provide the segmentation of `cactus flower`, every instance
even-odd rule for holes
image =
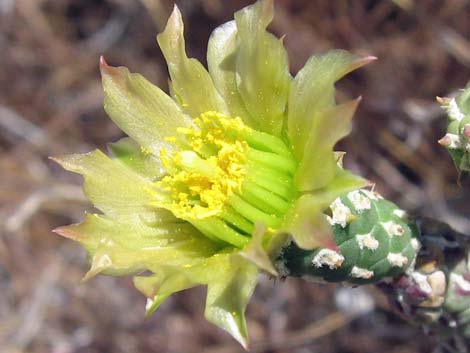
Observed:
[[[207,54],[208,70],[197,60],[186,56],[181,15],[176,5],[163,33],[156,37],[169,68],[171,97],[142,77],[123,67],[111,67],[102,58],[101,71],[105,96],[104,107],[108,116],[129,136],[109,146],[109,155],[99,151],[53,158],[66,169],[83,175],[85,195],[101,213],[87,215],[83,223],[57,228],[57,233],[80,242],[90,255],[91,267],[84,279],[100,274],[115,275],[134,274],[134,285],[148,297],[147,314],[151,313],[172,293],[198,285],[207,285],[205,318],[228,332],[243,345],[247,345],[247,332],[244,314],[247,303],[254,290],[260,269],[276,276],[272,261],[289,236],[303,249],[335,247],[331,227],[323,211],[341,194],[365,186],[367,182],[340,167],[341,153],[332,151],[335,143],[349,133],[352,117],[360,99],[336,105],[334,83],[351,71],[370,62],[374,57],[361,57],[339,50],[312,56],[295,77],[290,76],[287,55],[282,41],[265,30],[273,17],[273,1],[261,0],[235,13],[234,20],[219,26],[210,37]]]

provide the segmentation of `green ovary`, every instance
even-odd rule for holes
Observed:
[[[271,231],[279,227],[297,192],[293,185],[293,177],[297,168],[297,163],[283,141],[279,138],[247,127],[240,118],[232,118],[216,112],[209,111],[194,119],[194,126],[190,128],[179,128],[177,136],[168,137],[167,141],[173,145],[174,149],[161,149],[161,159],[167,174],[155,184],[151,191],[154,198],[153,206],[169,210],[177,217],[189,222],[210,239],[240,248],[248,244],[256,222],[263,222]]]

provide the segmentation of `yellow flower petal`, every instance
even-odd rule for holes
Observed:
[[[223,113],[227,113],[227,109],[223,100],[215,88],[211,78],[208,72],[198,60],[186,56],[184,33],[184,25],[178,8],[176,4],[164,31],[156,37],[167,62],[171,80],[172,91],[176,97],[179,104],[183,107],[184,111],[192,117],[196,117],[205,112],[210,111],[217,111]]]
[[[104,108],[112,120],[126,133],[141,145],[151,151],[157,156],[161,147],[166,145],[164,138],[175,134],[177,127],[191,126],[191,120],[183,114],[179,107],[165,93],[138,74],[131,74],[128,69],[123,67],[115,68],[107,65],[102,57],[101,64],[101,70],[103,86],[105,94],[104,101]]]
[[[248,111],[252,117],[257,119],[256,124],[259,130],[281,137],[284,121],[284,117],[291,78],[289,71],[287,54],[281,40],[266,31],[266,28],[273,18],[273,0],[261,0],[250,6],[246,7],[235,14],[235,18],[238,30],[238,48],[236,52],[236,69],[238,90]]]
[[[315,55],[310,58],[304,67],[297,74],[292,84],[289,97],[288,108],[288,132],[293,148],[296,157],[301,160],[305,151],[305,146],[311,132],[311,128],[317,115],[324,110],[332,107],[335,102],[335,90],[334,83],[348,73],[376,59],[375,57],[364,57],[353,55],[346,51],[340,50],[334,50],[323,54]],[[316,139],[322,139],[322,135],[317,135]],[[330,129],[335,129],[333,123]]]

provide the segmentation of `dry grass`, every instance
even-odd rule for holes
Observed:
[[[203,320],[203,288],[187,291],[172,298],[150,319],[143,321],[144,298],[133,289],[128,278],[99,277],[83,285],[78,284],[87,267],[85,255],[78,245],[51,234],[52,228],[80,220],[88,206],[80,190],[80,178],[65,172],[48,160],[48,156],[106,147],[105,143],[122,137],[120,131],[106,118],[101,105],[102,96],[98,73],[98,56],[104,53],[111,64],[127,66],[144,74],[160,86],[166,86],[167,73],[155,40],[155,33],[162,29],[172,5],[168,0],[127,1],[123,0],[0,0],[0,230],[0,351],[5,353],[152,352],[240,352],[229,337]],[[378,190],[407,209],[446,220],[462,231],[470,232],[468,191],[454,185],[457,175],[446,153],[434,142],[442,135],[445,125],[442,113],[434,102],[435,95],[446,95],[463,86],[470,77],[470,6],[467,0],[412,0],[378,1],[277,0],[277,17],[271,28],[278,35],[285,34],[293,71],[298,70],[311,53],[338,47],[378,56],[380,60],[352,75],[339,85],[342,99],[360,95],[364,98],[355,122],[355,132],[340,145],[348,154],[347,165],[377,183]],[[382,297],[373,291],[354,292],[367,302],[376,301],[376,310],[359,312],[348,312],[350,293],[339,306],[332,298],[338,291],[336,286],[310,284],[295,280],[279,283],[263,278],[248,310],[248,317],[254,352],[384,352],[430,352],[434,346],[430,340],[389,313]],[[203,59],[208,37],[212,28],[230,18],[232,11],[246,5],[247,1],[188,0],[179,2],[186,19],[190,54]]]

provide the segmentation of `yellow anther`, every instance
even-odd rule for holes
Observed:
[[[249,130],[239,118],[232,119],[220,113],[209,111],[192,120],[196,126],[187,128],[178,128],[177,131],[181,136],[183,143],[179,146],[177,137],[172,136],[165,139],[169,142],[173,143],[181,150],[172,154],[172,158],[169,157],[167,152],[164,148],[160,152],[163,165],[171,173],[156,183],[156,193],[166,189],[169,197],[157,198],[159,206],[172,211],[177,217],[185,219],[202,219],[216,215],[221,212],[230,196],[235,192],[239,192],[246,173],[245,169],[247,144],[238,132]]]
[[[176,143],[177,141],[177,140],[176,136],[169,136],[171,137],[166,137],[164,140],[167,142],[172,143]]]

